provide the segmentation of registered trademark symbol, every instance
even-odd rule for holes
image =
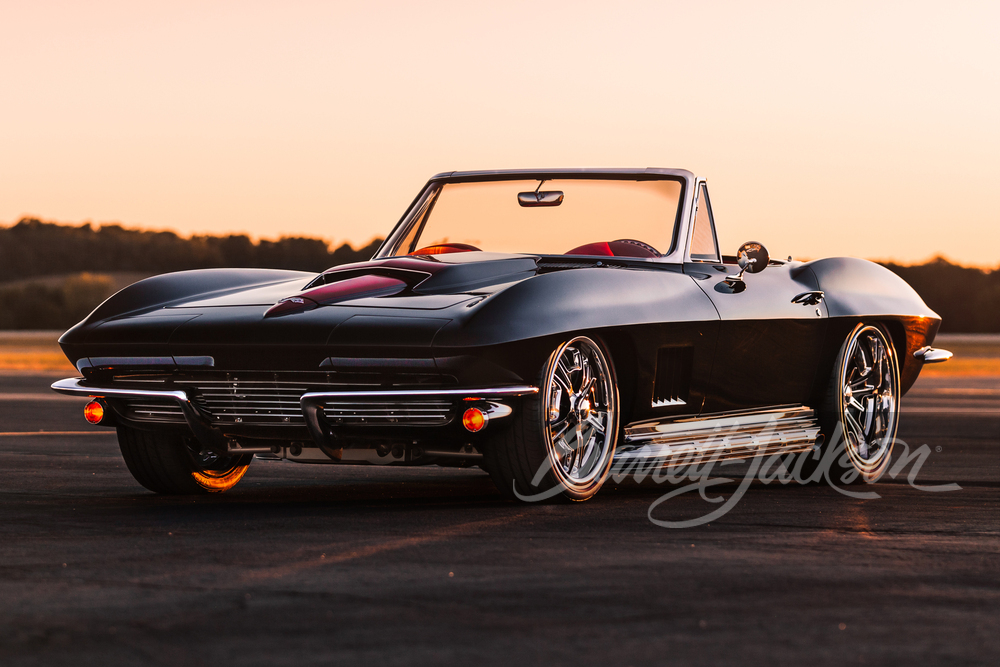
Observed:
[[[935,449],[936,452],[940,453],[942,450],[943,449],[942,446],[936,446]]]

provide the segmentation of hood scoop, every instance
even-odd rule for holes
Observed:
[[[508,255],[469,252],[431,257],[396,257],[335,267],[317,276],[302,292],[283,298],[265,313],[265,317],[282,316],[358,299],[378,297],[455,294],[463,293],[530,277],[537,273],[536,256]],[[441,257],[464,257],[470,255],[482,255],[478,261],[450,263]]]
[[[431,274],[382,268],[374,270],[348,270],[341,272],[323,274],[325,278],[332,281],[311,288],[292,296],[283,298],[265,312],[264,318],[288,315],[314,309],[322,305],[331,305],[355,299],[392,296],[410,290]]]

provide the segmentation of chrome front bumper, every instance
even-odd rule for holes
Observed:
[[[506,399],[537,394],[537,386],[506,386],[501,387],[434,389],[304,392],[299,399],[299,406],[310,434],[320,448],[326,450],[338,437],[337,428],[326,421],[324,412],[327,408],[342,415],[346,406],[368,406],[355,409],[360,416],[384,418],[390,404],[412,414],[428,414],[428,402],[446,403],[450,406],[459,405],[466,402],[483,406],[493,420],[510,415],[512,410],[502,402]],[[92,386],[81,378],[68,378],[52,383],[51,388],[56,392],[76,396],[115,399],[166,399],[176,402],[188,427],[199,442],[208,449],[226,449],[226,439],[219,427],[192,399],[192,395],[183,389],[155,390]],[[395,426],[407,427],[406,422]]]

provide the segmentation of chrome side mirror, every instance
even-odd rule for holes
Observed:
[[[747,287],[743,277],[745,272],[756,273],[763,271],[767,267],[769,260],[769,255],[765,247],[757,242],[746,242],[740,246],[737,252],[737,262],[740,269],[739,274],[727,276],[723,281],[736,293],[744,291]]]

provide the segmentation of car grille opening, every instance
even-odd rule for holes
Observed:
[[[422,399],[383,401],[374,402],[370,399],[365,401],[357,400],[331,400],[324,403],[324,415],[332,424],[353,425],[446,425],[453,419],[452,403],[448,400],[434,399]]]
[[[366,391],[408,388],[423,389],[454,384],[454,377],[432,374],[332,372],[320,373],[270,373],[140,374],[116,375],[113,384],[145,389],[184,390],[199,412],[216,424],[278,425],[303,426],[305,422],[300,403],[301,396],[308,391]],[[412,399],[348,399],[327,403],[325,416],[335,423],[345,425],[445,425],[453,419],[451,404],[447,399],[416,397]],[[125,400],[126,417],[135,421],[180,423],[185,421],[181,407],[173,399],[139,398]]]
[[[133,420],[141,421],[180,423],[186,421],[180,406],[176,401],[169,399],[143,398],[145,399],[128,399],[124,401],[126,417]]]
[[[304,423],[299,400],[309,387],[299,384],[259,381],[226,381],[180,380],[175,383],[180,388],[187,390],[192,402],[213,421],[224,423],[281,424]]]

